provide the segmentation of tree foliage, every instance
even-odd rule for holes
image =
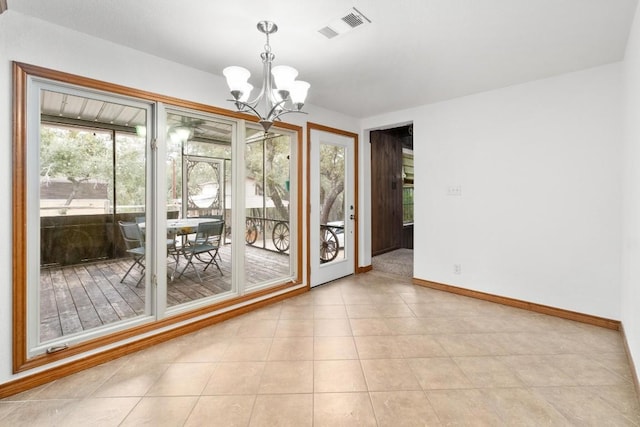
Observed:
[[[110,171],[110,158],[112,142],[110,134],[94,133],[72,129],[57,128],[42,126],[41,131],[40,163],[41,176],[45,182],[53,178],[65,178],[72,183],[72,189],[64,204],[65,208],[69,206],[76,195],[81,183],[93,179],[100,181],[112,182]],[[60,214],[66,214],[67,209],[61,209]]]
[[[275,208],[277,218],[269,218],[272,219],[289,219],[289,210],[285,203],[289,198],[289,189],[285,187],[290,178],[290,167],[289,163],[290,155],[290,139],[287,137],[275,137],[250,143],[246,145],[245,156],[245,163],[248,177],[253,178],[258,186],[262,189],[265,196],[273,201]]]
[[[336,221],[344,218],[344,182],[345,160],[345,151],[343,147],[327,144],[320,144],[320,204],[321,208],[320,219],[321,224],[325,224],[331,221]]]
[[[110,131],[99,131],[42,125],[41,130],[40,160],[42,180],[65,179],[73,184],[60,213],[65,214],[72,201],[77,197],[80,184],[91,180],[107,184],[111,206],[145,206],[146,166],[145,140],[137,135],[116,132],[115,145]],[[267,215],[272,219],[289,220],[289,194],[291,139],[286,136],[278,136],[246,144],[245,159],[247,177],[255,180],[265,197],[273,202],[275,209]],[[322,155],[322,198],[326,221],[334,203],[343,191],[343,154],[329,146],[329,154]],[[183,189],[181,153],[182,145],[169,143],[167,149],[168,154],[167,189],[168,202],[172,202],[180,197]],[[215,158],[220,160],[230,158],[230,146],[189,141],[185,149],[188,154]],[[208,177],[200,175],[195,169],[189,179],[197,183],[207,182]],[[229,161],[225,161],[225,180],[230,179]],[[191,188],[190,192],[198,193],[199,189]],[[205,167],[205,171],[208,175],[212,172]]]
[[[116,200],[117,206],[145,206],[146,182],[146,169],[145,140],[137,136],[117,133],[116,138],[115,168],[116,174]]]
[[[53,179],[65,179],[72,183],[72,189],[65,200],[64,207],[59,214],[66,214],[67,208],[76,197],[81,183],[91,181],[107,183],[110,203],[114,205],[114,185],[117,185],[115,195],[118,205],[143,205],[145,200],[145,164],[144,141],[136,136],[117,133],[115,151],[111,132],[82,130],[50,126],[41,126],[40,145],[40,174],[43,181],[47,182]],[[116,159],[114,176],[114,153]]]

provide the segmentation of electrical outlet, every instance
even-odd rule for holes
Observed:
[[[454,274],[461,274],[461,264],[454,264],[453,266],[453,270]]]

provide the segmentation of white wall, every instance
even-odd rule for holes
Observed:
[[[232,105],[226,102],[228,91],[223,78],[190,68],[124,47],[28,17],[12,11],[7,11],[0,16],[0,93],[6,94],[0,98],[0,181],[0,198],[5,202],[0,204],[0,230],[5,230],[5,238],[0,243],[0,268],[5,274],[5,279],[0,286],[0,384],[19,377],[11,375],[12,345],[12,294],[10,274],[12,270],[11,247],[11,201],[12,141],[11,136],[12,126],[12,86],[11,61],[18,61],[79,75],[196,102],[232,109]],[[358,121],[349,117],[309,105],[306,109],[310,115],[288,115],[285,120],[295,124],[302,125],[309,121],[354,132],[360,130]]]
[[[414,124],[415,199],[414,259],[414,277],[613,319],[621,319],[621,239],[621,67],[619,63],[510,87],[365,120],[362,128],[369,129],[412,120]],[[462,186],[462,196],[447,196],[448,186]],[[461,264],[461,275],[454,274],[454,264]]]
[[[629,38],[624,62],[625,124],[624,165],[623,245],[622,306],[622,320],[629,346],[637,371],[640,360],[640,186],[640,8],[637,8],[634,23]]]

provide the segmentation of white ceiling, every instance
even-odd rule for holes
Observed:
[[[276,57],[274,63],[294,66],[300,73],[299,78],[312,84],[307,102],[356,117],[365,117],[493,89],[622,60],[637,0],[350,0],[163,0],[9,0],[7,8],[146,52],[218,75],[226,65],[241,65],[252,70],[251,82],[258,88],[261,71],[260,55],[265,36],[257,31],[256,22],[268,19],[277,23],[279,31],[271,37],[271,45]],[[373,22],[329,40],[318,33],[319,29],[346,14],[354,6]]]

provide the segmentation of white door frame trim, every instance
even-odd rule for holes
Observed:
[[[306,127],[307,151],[306,180],[306,225],[307,259],[306,278],[307,284],[311,286],[311,247],[310,206],[311,202],[310,198],[311,190],[311,134],[312,130],[326,132],[348,137],[353,139],[353,147],[354,153],[353,160],[353,164],[347,166],[354,168],[354,209],[355,213],[354,226],[354,254],[353,258],[354,266],[354,274],[359,273],[359,221],[360,217],[359,200],[359,134],[311,122],[307,122]]]

